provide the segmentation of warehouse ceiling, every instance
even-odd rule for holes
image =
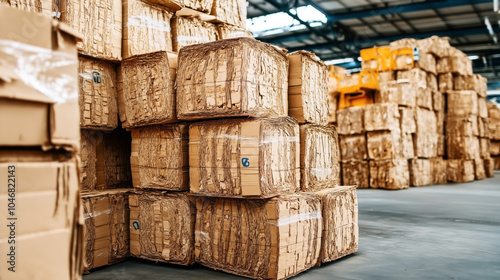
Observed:
[[[425,38],[434,35],[450,37],[452,45],[465,52],[473,60],[475,72],[487,77],[490,89],[500,88],[500,39],[499,14],[494,11],[494,0],[344,0],[248,0],[248,21],[247,26],[259,40],[281,46],[291,51],[302,50],[312,51],[329,64],[336,64],[356,71],[360,67],[359,56],[360,49],[386,45],[393,41],[404,38]]]

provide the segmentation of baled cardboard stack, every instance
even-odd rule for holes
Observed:
[[[485,160],[485,167],[489,178],[493,176],[492,169],[496,170],[500,169],[500,110],[497,103],[488,103],[487,106],[488,111],[487,130],[489,134],[490,138],[489,143],[481,140],[481,153],[483,156],[483,149],[488,151],[491,156],[491,160]]]
[[[339,94],[338,89],[339,81],[345,78],[346,74],[346,69],[338,66],[333,65],[329,65],[328,68],[329,72],[328,83],[328,123],[335,125],[337,121],[337,117],[338,97]]]
[[[0,101],[0,128],[3,132],[0,137],[0,178],[4,184],[0,192],[0,199],[5,208],[0,215],[5,222],[8,230],[2,230],[0,234],[0,249],[7,258],[1,263],[2,279],[80,279],[83,259],[83,218],[80,200],[77,153],[79,149],[78,82],[78,65],[76,44],[79,39],[72,30],[41,14],[31,13],[0,4],[0,25],[9,27],[7,32],[1,32],[0,36],[2,47],[0,52],[3,62],[1,66]],[[36,26],[38,36],[22,36],[25,26]],[[29,68],[29,77],[37,79],[26,81],[25,67]],[[46,83],[56,79],[59,83]],[[16,41],[12,38],[22,38],[22,41]],[[42,70],[36,65],[44,65]],[[56,64],[50,63],[54,61],[62,62]],[[7,50],[16,50],[14,54]]]

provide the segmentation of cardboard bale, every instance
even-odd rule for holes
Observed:
[[[79,53],[101,59],[120,61],[122,57],[122,2],[119,0],[65,0],[65,5],[63,5],[62,20],[71,27],[79,32],[82,36],[83,41],[79,46]]]
[[[437,155],[438,157],[442,157],[446,155],[446,140],[445,142],[446,136],[444,135],[440,134],[438,135],[437,148]]]
[[[488,103],[486,104],[488,111],[488,118],[489,118],[493,120],[500,120],[500,109],[496,103]]]
[[[480,97],[478,99],[478,116],[482,118],[488,118],[488,109],[486,105],[486,98]]]
[[[181,48],[192,45],[213,42],[219,39],[218,35],[219,35],[216,25],[213,23],[205,21],[200,18],[196,16],[177,16],[172,19],[172,27],[173,49],[176,52],[180,52]]]
[[[435,116],[436,114],[436,125],[437,133],[440,134],[445,134],[445,124],[446,114],[445,110],[439,110],[441,111],[436,111]]]
[[[389,71],[384,71],[378,72],[378,77],[379,85],[392,81],[395,81],[396,79],[396,72],[391,70],[387,70]]]
[[[446,184],[447,182],[447,161],[441,158],[432,158],[434,159],[430,159],[431,163],[433,181],[432,184]]]
[[[431,110],[433,109],[433,92],[432,90],[428,88],[424,89],[422,88],[418,88],[417,90],[417,94],[416,103],[419,107]]]
[[[167,10],[144,3],[148,1],[134,0],[122,0],[123,8],[123,59],[138,55],[161,51],[173,51],[171,35],[171,28],[170,23],[173,13]]]
[[[385,104],[371,104],[364,107],[364,114],[363,118],[364,122],[364,129],[367,131],[392,130],[399,129],[399,120],[400,116],[397,104],[389,103]]]
[[[359,134],[364,133],[363,117],[364,113],[364,107],[352,107],[337,111],[337,124],[338,122],[337,130],[340,135],[346,135]]]
[[[96,188],[97,182],[96,162],[97,158],[97,144],[100,138],[99,132],[88,130],[81,130],[81,140],[80,144],[81,148],[79,152],[80,161],[80,178],[81,190],[92,190]]]
[[[467,117],[463,117],[447,116],[446,120],[445,125],[446,134],[452,136],[450,135],[470,137],[479,135],[478,124],[478,117],[473,115]]]
[[[447,51],[450,47],[449,40],[451,38],[445,37],[432,36],[424,39],[418,40],[412,38],[408,38],[402,39],[390,43],[390,45],[393,50],[404,48],[419,48],[420,52],[430,53],[439,58],[440,57],[447,56],[449,52]]]
[[[377,131],[367,132],[366,138],[367,140],[367,145],[368,157],[371,159],[380,160],[387,159],[387,160],[391,159],[402,158],[401,133],[400,129],[396,129],[391,131]]]
[[[486,138],[479,138],[480,146],[480,157],[483,159],[489,159],[491,154],[490,151],[490,139]]]
[[[189,158],[188,149],[189,135],[188,124],[173,124],[171,125],[163,125],[143,127],[132,130],[131,168],[134,188],[140,188],[176,191],[182,191],[189,190]]]
[[[474,82],[475,86],[474,91],[476,91],[480,97],[486,97],[487,95],[487,78],[484,77],[479,74],[475,74],[474,77]]]
[[[189,265],[194,263],[194,231],[196,218],[195,217],[196,213],[194,201],[185,193],[169,193],[158,191],[138,191],[129,195],[130,215],[130,252],[132,256],[153,261],[157,261],[182,265]]]
[[[415,87],[415,83],[413,83],[408,80],[400,80],[396,81],[391,81],[383,83],[379,83],[380,87],[380,90],[376,92],[374,98],[376,103],[396,103],[402,106],[412,107],[416,106],[417,88]]]
[[[454,81],[453,74],[451,73],[442,73],[444,74],[439,74],[438,77],[439,91],[442,93],[446,93],[446,92],[454,90]]]
[[[462,116],[466,117],[472,115],[478,115],[478,102],[477,93],[473,91],[449,91],[447,95],[447,106],[448,112],[447,110],[448,115],[457,116]]]
[[[342,162],[355,161],[359,161],[367,159],[368,157],[366,141],[366,134],[358,134],[354,135],[339,135],[340,145],[340,150],[341,158]]]
[[[247,10],[246,1],[238,0],[214,0],[211,12],[211,16],[212,15],[216,16],[217,20],[218,21],[229,24],[244,28],[246,26],[247,14]]]
[[[6,4],[11,6],[25,11],[37,13],[41,13],[46,16],[57,18],[61,17],[61,1],[57,0],[1,0],[0,3]]]
[[[461,75],[455,75],[453,81],[454,86],[453,88],[458,91],[465,90],[475,91],[476,88],[475,83],[475,76],[473,75],[465,75],[467,76]]]
[[[495,156],[500,156],[500,141],[496,141],[490,141],[489,147],[490,155]]]
[[[301,123],[313,123],[323,125],[328,124],[328,73],[326,65],[317,57],[312,53],[304,51],[299,51],[287,55],[289,64],[288,89],[288,112],[289,116],[294,117]]]
[[[437,72],[438,74],[449,73],[464,75],[472,75],[473,71],[472,70],[472,64],[471,60],[466,57],[451,56],[443,57],[438,60],[436,66]]]
[[[350,161],[348,162],[342,162],[342,181],[344,185],[355,185],[359,188],[370,188],[370,178],[369,180],[370,172],[369,165],[368,161]]]
[[[432,73],[427,73],[426,78],[427,84],[427,88],[431,89],[434,92],[439,90],[438,80],[436,75]]]
[[[478,180],[482,180],[487,178],[486,172],[483,159],[474,159],[474,163],[475,179]]]
[[[329,77],[328,90],[328,123],[336,123],[337,121],[337,110],[339,94],[336,88],[337,88],[337,79],[333,78],[334,77]]]
[[[468,159],[466,160],[480,158],[480,152],[479,139],[476,137],[461,136],[451,135],[447,135],[446,139],[447,155],[448,159]],[[491,150],[491,144],[490,147]]]
[[[489,119],[487,118],[479,118],[481,117],[477,118],[478,122],[478,133],[479,137],[486,138],[490,138],[489,127]]]
[[[486,177],[489,178],[493,178],[494,176],[494,163],[495,165],[494,159],[490,158],[488,159],[484,159],[484,164]]]
[[[78,96],[78,65],[76,43],[78,39],[69,28],[56,22],[41,14],[32,13],[0,4],[0,26],[10,26],[0,31],[0,39],[3,43],[0,53],[2,59],[0,83],[0,119],[5,121],[0,121],[0,146],[35,147],[40,147],[45,150],[56,149],[64,149],[77,153],[80,139]],[[36,32],[28,31],[32,27],[36,27]],[[23,36],[27,31],[31,36]]]
[[[7,150],[3,149],[0,153],[0,179],[3,183],[0,192],[0,197],[4,210],[0,212],[0,218],[5,224],[0,232],[0,248],[4,259],[1,263],[2,279],[16,280],[35,279],[63,279],[76,280],[81,279],[83,256],[83,239],[84,229],[79,187],[78,164],[76,158],[68,157],[68,153],[52,153],[34,149],[17,151],[12,149]],[[15,255],[13,263],[6,258],[13,250]],[[8,203],[15,203],[14,207]],[[17,220],[8,220],[13,217]]]
[[[300,126],[300,158],[301,180],[301,191],[314,191],[332,187],[339,186],[341,181],[340,174],[340,162],[339,141],[335,126],[326,126],[307,124]]]
[[[86,129],[93,129],[112,130],[116,128],[118,124],[118,115],[117,94],[116,65],[112,63],[101,60],[79,57],[79,95],[80,117],[80,127]]]
[[[322,231],[321,198],[315,194],[302,193],[282,196],[268,200],[250,200],[219,198],[201,198],[197,200],[197,204],[195,240],[195,250],[196,262],[211,268],[254,279],[283,279],[291,277],[318,264],[322,240]]]
[[[176,11],[184,7],[186,7],[199,11],[206,13],[210,13],[213,3],[213,1],[203,0],[144,0],[144,2],[165,7],[170,10]]]
[[[500,156],[494,156],[496,157],[492,157],[492,158],[494,161],[494,170],[500,170]]]
[[[227,119],[202,122],[191,124],[189,130],[189,140],[190,190],[193,194],[208,196],[237,197],[270,197],[298,191],[300,181],[300,163],[299,126],[295,120],[289,117],[268,119]]]
[[[91,269],[120,262],[130,255],[129,213],[128,194],[128,189],[117,189],[100,192],[90,192],[82,194],[82,202],[84,211],[85,231],[85,256],[84,271],[88,273]]]
[[[414,133],[417,131],[416,130],[415,109],[411,108],[407,108],[401,107],[399,108],[400,120],[400,128],[402,133]]]
[[[487,125],[488,127],[488,131],[486,136],[490,136],[488,137],[492,140],[500,140],[500,122],[490,121],[489,121]]]
[[[436,116],[434,112],[426,109],[417,108],[415,112],[416,126],[416,132],[414,135],[414,152],[416,157],[423,158],[429,158],[436,157],[437,155],[438,134],[437,133],[437,123]]]
[[[356,190],[356,186],[343,186],[341,187],[331,188],[316,192],[321,198],[323,225],[322,239],[319,259],[317,264],[330,262],[351,254],[358,250],[359,237],[358,214],[358,204]]]
[[[403,158],[410,159],[415,157],[415,150],[413,140],[413,135],[410,133],[401,133],[401,155]]]
[[[218,37],[220,40],[227,39],[242,37],[246,37],[253,38],[252,32],[241,27],[238,27],[233,25],[222,23],[219,24],[217,24],[217,26],[219,33],[219,37]]]
[[[409,81],[409,82],[414,84],[414,87],[418,88],[427,89],[427,73],[421,69],[417,68],[412,68],[414,69],[403,71],[398,71],[397,74],[397,80],[399,81],[404,80]]]
[[[425,186],[433,184],[434,181],[432,161],[429,159],[412,159],[409,161],[410,175],[410,186]]]
[[[120,119],[124,128],[132,128],[142,126],[167,123],[176,121],[175,106],[175,93],[173,89],[171,77],[172,68],[175,68],[175,55],[171,53],[162,51],[158,52],[136,56],[123,60],[119,70],[118,103],[119,107]]]
[[[177,89],[177,114],[179,119],[193,120],[197,119],[240,116],[265,117],[278,117],[287,115],[288,101],[288,62],[284,53],[270,45],[262,43],[250,38],[238,38],[217,41],[212,43],[189,46],[182,49],[179,54],[179,65],[176,83]]]
[[[462,183],[474,181],[475,177],[474,164],[473,160],[449,159],[445,161],[447,161],[447,179],[449,182]]]
[[[381,189],[404,189],[409,188],[409,182],[410,178],[409,172],[408,161],[405,159],[394,159],[390,160],[374,160],[370,161],[370,188]]]
[[[432,109],[435,111],[439,111],[443,110],[444,104],[444,94],[439,91],[432,91]]]

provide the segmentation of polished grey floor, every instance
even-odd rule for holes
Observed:
[[[298,280],[345,279],[500,279],[500,174],[497,170],[495,178],[464,184],[453,184],[415,188],[402,191],[358,190],[360,235],[359,251],[351,256],[303,273],[294,278]],[[154,279],[244,279],[223,272],[219,272],[196,265],[188,268],[133,259],[115,265],[95,270],[91,274],[84,276],[84,280]]]

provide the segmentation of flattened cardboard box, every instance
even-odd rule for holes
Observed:
[[[84,271],[88,273],[91,269],[119,262],[129,256],[130,252],[129,239],[130,239],[129,228],[129,212],[128,199],[129,189],[116,189],[114,190],[88,192],[82,194],[82,201],[84,210],[85,228],[85,258]]]
[[[341,181],[340,174],[340,157],[338,137],[334,126],[325,126],[310,124],[300,125],[300,147],[301,191],[314,191],[332,187],[339,186]]]
[[[288,110],[289,116],[294,117],[301,123],[311,123],[323,125],[328,124],[328,73],[326,65],[317,57],[312,53],[304,51],[299,51],[287,55],[289,63],[288,90]]]
[[[340,142],[340,150],[341,158],[342,162],[367,160],[368,156],[366,140],[366,134],[362,134],[350,135],[343,135],[339,136]]]
[[[374,160],[370,161],[370,188],[393,189],[404,189],[409,188],[410,184],[410,179],[408,163],[407,159],[394,159],[392,160]]]
[[[322,203],[322,207],[323,227],[321,249],[318,264],[333,261],[351,254],[358,250],[359,237],[358,214],[358,204],[356,190],[356,186],[340,186],[342,187],[331,188],[319,191],[314,193],[321,197]]]
[[[149,188],[162,190],[181,191],[189,190],[189,152],[188,154],[189,130],[187,124],[175,124],[171,125],[163,125],[143,127],[132,130],[132,143],[131,164],[133,183],[133,188]]]
[[[117,84],[116,69],[116,65],[102,60],[92,59],[80,56],[79,59],[79,95],[80,117],[80,127],[84,129],[89,129],[112,130],[116,128],[118,124]]]
[[[475,177],[474,161],[472,160],[451,159],[447,159],[447,178],[449,182],[462,183],[474,181]]]
[[[368,161],[350,161],[348,162],[342,162],[342,183],[345,185],[355,185],[359,188],[370,188],[370,169]]]
[[[297,191],[300,186],[300,169],[299,126],[294,118],[286,117],[285,118],[263,119],[229,119],[208,121],[191,124],[189,130],[190,193],[207,196],[242,197],[270,197]]]
[[[61,279],[76,280],[81,279],[83,255],[83,236],[84,232],[82,211],[80,201],[79,182],[77,166],[77,160],[73,158],[67,158],[67,154],[60,155],[31,150],[20,151],[4,150],[0,152],[0,178],[3,182],[0,191],[0,203],[5,206],[5,210],[0,212],[0,217],[3,221],[7,221],[8,217],[14,217],[19,219],[9,223],[15,230],[15,244],[9,243],[10,231],[6,230],[0,230],[0,250],[6,255],[12,253],[12,246],[15,246],[15,263],[1,261],[2,278],[15,280],[36,279]],[[7,185],[8,179],[13,179],[10,183],[15,182],[15,205],[14,216],[8,216],[7,208],[9,195]],[[8,268],[14,266],[15,272],[10,272]]]
[[[0,146],[40,146],[44,149],[62,148],[76,152],[79,142],[79,128],[77,76],[78,66],[76,44],[78,39],[73,31],[64,24],[56,22],[40,14],[30,13],[1,4],[0,9],[0,25],[11,27],[0,30],[0,39],[4,39],[5,47],[14,47],[16,53],[10,54],[0,51],[0,56],[15,64],[5,63],[0,66],[1,75],[0,96],[0,119],[9,121],[0,121],[0,130],[9,133],[3,133],[0,137]],[[30,37],[22,36],[24,28],[31,28],[37,26],[37,32]],[[38,77],[36,81],[26,79],[33,75]],[[46,68],[37,68],[40,63],[45,64]],[[30,69],[29,75],[21,69]],[[38,51],[33,51],[33,47],[39,47]],[[40,57],[46,57],[46,61],[41,61]],[[56,79],[58,83],[50,83]],[[36,69],[36,74],[30,71]],[[60,63],[51,63],[56,60]]]
[[[363,125],[364,107],[351,107],[341,110],[337,111],[338,134],[343,135],[347,135],[360,134],[364,133],[364,123]]]
[[[172,27],[173,49],[174,51],[179,52],[184,47],[197,44],[202,44],[206,43],[213,42],[219,39],[219,33],[216,24],[202,20],[199,16],[177,16],[172,19]]]
[[[288,63],[285,53],[268,44],[262,43],[250,38],[237,38],[222,40],[205,44],[194,45],[183,48],[179,54],[179,64],[176,83],[177,87],[177,114],[179,119],[190,120],[210,118],[241,116],[262,117],[279,117],[288,115]]]
[[[282,196],[267,200],[250,200],[219,198],[201,198],[197,200],[197,207],[195,241],[195,253],[196,261],[202,265],[234,274],[255,279],[283,279],[291,277],[316,265],[320,255],[322,227],[321,204],[321,198],[314,194],[301,193]]]
[[[150,260],[183,265],[191,265],[194,261],[194,241],[195,215],[196,213],[194,201],[186,195],[188,193],[169,193],[158,191],[138,191],[129,195],[130,215],[130,251],[132,256]]]
[[[124,59],[137,55],[145,54],[160,51],[173,51],[171,32],[171,20],[173,13],[162,8],[144,3],[154,1],[127,0],[122,1],[123,8],[123,44],[122,55]]]

